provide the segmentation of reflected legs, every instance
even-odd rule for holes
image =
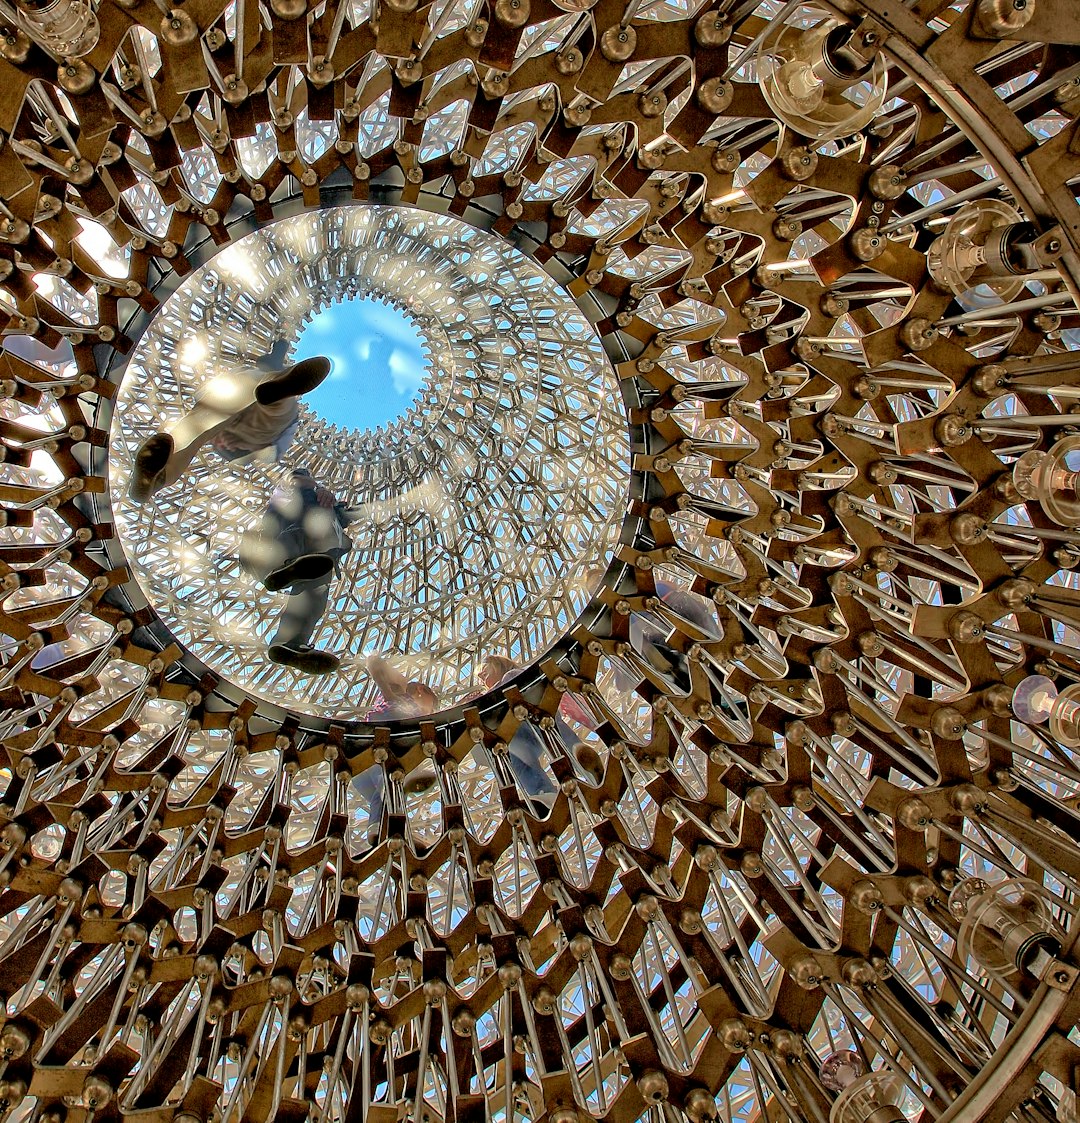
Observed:
[[[558,789],[553,777],[546,771],[541,763],[541,758],[546,749],[543,739],[535,728],[527,723],[523,723],[510,741],[508,747],[511,769],[523,794],[549,806],[553,802]]]
[[[353,777],[352,785],[363,805],[367,806],[369,815],[368,828],[369,841],[378,839],[385,802],[385,774],[381,765],[374,765],[363,772]]]
[[[283,609],[274,635],[270,640],[268,652],[271,660],[312,674],[329,673],[337,668],[339,661],[335,655],[310,648],[310,640],[326,608],[333,574],[333,559],[331,554],[310,554],[308,538],[300,526],[291,526],[273,536],[253,531],[246,533],[241,540],[240,557],[242,567],[272,588],[290,588],[290,596]],[[295,568],[297,580],[270,583],[283,573],[287,574]],[[313,572],[314,576],[305,578],[305,572]]]
[[[271,641],[271,646],[282,645],[293,647],[307,647],[327,605],[330,580],[325,578],[295,582],[291,587],[291,593],[281,614],[276,632]]]

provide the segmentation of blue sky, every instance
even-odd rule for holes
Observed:
[[[391,305],[366,297],[357,297],[327,306],[305,326],[294,349],[294,361],[323,354],[332,360],[332,372],[319,388],[305,396],[304,402],[328,422],[356,430],[386,426],[410,406],[423,381],[426,363],[419,336],[408,319]]]

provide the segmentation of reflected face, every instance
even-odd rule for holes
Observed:
[[[423,683],[409,683],[405,693],[420,707],[423,714],[432,714],[439,708],[439,699],[437,693]]]
[[[503,673],[501,667],[490,658],[485,660],[478,677],[481,685],[486,689],[493,689],[498,683],[502,677]]]

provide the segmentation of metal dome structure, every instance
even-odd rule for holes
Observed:
[[[493,0],[3,0],[0,48],[0,443],[0,610],[3,767],[0,771],[0,1113],[9,1123],[353,1123],[708,1123],[1065,1123],[1079,1116],[1080,738],[1080,487],[1076,404],[1080,335],[1080,21],[1073,0]],[[602,582],[506,684],[416,722],[364,723],[336,704],[316,713],[233,680],[143,594],[122,528],[122,426],[133,423],[121,378],[186,278],[277,221],[358,205],[413,208],[467,225],[541,270],[595,337],[596,377],[611,377],[630,449],[610,494],[628,497]],[[542,808],[522,788],[507,748],[524,729],[543,744],[557,794]],[[374,767],[385,784],[385,807],[373,817],[351,781]]]

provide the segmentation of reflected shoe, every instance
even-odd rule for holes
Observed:
[[[303,360],[284,369],[279,373],[261,382],[255,389],[255,398],[260,404],[271,405],[290,397],[297,397],[309,392],[319,386],[330,373],[331,365],[329,360],[323,357],[316,357]]]
[[[273,644],[268,649],[268,656],[271,662],[290,667],[310,675],[323,675],[336,671],[340,665],[340,659],[331,653],[319,650],[309,646],[282,644]]]
[[[526,797],[524,802],[529,813],[537,820],[546,820],[550,815],[558,796],[558,790]]]
[[[136,452],[133,470],[129,487],[129,496],[133,501],[141,503],[150,498],[161,486],[160,478],[174,449],[174,440],[169,434],[157,433],[143,441]]]
[[[333,559],[327,554],[310,553],[297,557],[267,574],[263,581],[264,586],[268,591],[277,592],[298,582],[314,580],[327,576],[333,571]]]
[[[594,786],[598,786],[602,783],[604,776],[604,763],[597,751],[587,743],[578,741],[574,746],[573,752],[575,760],[579,767],[584,770]]]
[[[672,682],[681,693],[690,694],[692,687],[688,661],[686,655],[675,648],[663,643],[658,643],[651,646],[660,655],[660,659],[654,659],[650,660],[653,666]]]
[[[404,792],[406,796],[423,794],[431,790],[436,785],[436,777],[433,764],[423,764],[407,776],[404,782]]]

